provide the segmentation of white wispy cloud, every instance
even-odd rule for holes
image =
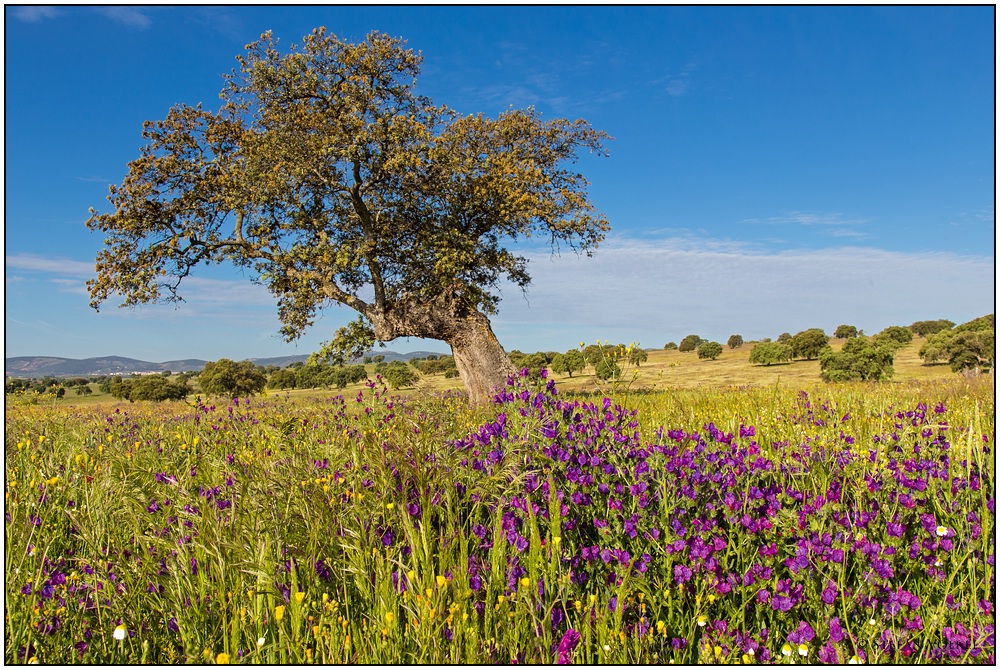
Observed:
[[[613,239],[589,258],[568,254],[554,259],[547,255],[532,255],[529,269],[534,280],[525,302],[515,287],[507,287],[495,324],[497,333],[508,348],[528,347],[545,332],[562,333],[561,342],[610,338],[616,341],[640,340],[646,346],[658,346],[692,332],[722,341],[735,331],[747,338],[774,337],[784,331],[795,332],[812,326],[832,330],[840,323],[850,323],[872,333],[890,325],[905,325],[928,317],[967,320],[991,311],[995,295],[993,258],[932,252],[906,253],[859,247],[773,252],[753,251],[736,243],[695,247],[690,237],[649,241]],[[559,341],[542,346],[559,347]]]
[[[5,256],[5,269],[13,269],[56,274],[64,276],[87,277],[92,276],[96,270],[93,262],[85,262],[62,258],[53,258],[23,253]]]
[[[152,23],[151,19],[144,10],[138,7],[128,6],[110,6],[97,8],[98,12],[107,18],[117,23],[142,30],[147,29]]]
[[[23,6],[16,7],[11,10],[14,17],[22,21],[33,23],[37,23],[46,20],[55,18],[59,16],[61,12],[57,8],[50,6]]]
[[[54,278],[47,281],[59,287],[59,291],[63,293],[67,293],[85,296],[89,295],[85,282],[79,279]]]
[[[837,212],[812,212],[790,211],[782,214],[763,218],[749,218],[741,221],[743,225],[762,226],[800,226],[822,230],[824,234],[835,237],[859,240],[871,237],[866,230],[871,219],[847,215]]]

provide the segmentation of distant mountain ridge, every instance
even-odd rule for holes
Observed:
[[[81,359],[47,356],[23,356],[5,358],[5,377],[58,377],[77,376],[122,375],[142,373],[157,373],[167,371],[174,373],[189,371],[200,372],[208,361],[197,359],[186,359],[161,362],[152,362],[118,356],[110,356]],[[294,355],[288,356],[248,359],[260,366],[274,365],[282,368],[294,362],[305,362],[309,355]],[[402,353],[386,350],[368,352],[366,355],[383,355],[386,361],[397,360],[407,361],[413,358],[422,358],[432,354],[442,355],[436,352],[421,351]]]

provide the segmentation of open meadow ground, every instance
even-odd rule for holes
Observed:
[[[487,407],[469,408],[456,393],[440,393],[436,377],[399,397],[374,382],[344,391],[272,392],[263,398],[132,404],[70,399],[36,405],[8,400],[5,419],[5,662],[76,663],[727,663],[995,663],[995,401],[992,375],[968,379],[898,353],[894,383],[824,385],[816,361],[754,369],[746,363],[746,346],[711,362],[675,352],[652,352],[636,378],[597,390],[588,375],[534,384],[516,381]]]

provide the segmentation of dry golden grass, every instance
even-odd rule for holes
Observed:
[[[714,361],[699,359],[695,352],[651,350],[647,361],[640,366],[624,365],[621,383],[631,389],[664,390],[670,389],[685,390],[745,387],[790,387],[805,388],[821,384],[819,360],[798,361],[768,366],[751,365],[748,359],[752,345],[747,344],[737,349],[725,347],[720,357]],[[955,375],[947,364],[925,365],[917,353],[925,340],[916,337],[913,342],[896,353],[894,360],[894,375],[892,383],[901,384],[950,378]],[[460,391],[464,388],[459,377],[447,379],[441,374],[422,377],[416,386],[399,390],[400,395],[433,395],[449,390]],[[550,373],[562,390],[590,392],[608,388],[608,384],[598,385],[591,366],[586,371],[571,376]],[[332,393],[355,394],[364,387],[364,383],[352,385],[342,390],[320,388],[316,389],[268,390],[269,395],[288,395],[294,397],[327,396]],[[56,404],[65,405],[118,402],[109,395],[96,393],[92,396],[83,397],[68,394]],[[831,339],[830,344],[837,351],[843,346],[844,340]],[[366,368],[370,377],[375,378],[374,365],[368,364]]]

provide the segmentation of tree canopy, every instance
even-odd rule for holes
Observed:
[[[750,351],[749,362],[755,365],[763,365],[767,366],[780,363],[791,361],[792,357],[792,352],[789,345],[780,342],[762,341],[754,345]]]
[[[861,337],[853,337],[848,340],[839,352],[835,352],[830,348],[825,349],[820,357],[821,378],[829,382],[842,382],[858,380],[865,381],[882,381],[891,379],[894,373],[892,337],[886,337],[879,341],[874,338],[870,341]]]
[[[199,385],[206,394],[234,397],[254,395],[264,390],[267,379],[261,370],[250,361],[235,362],[224,358],[206,364],[199,376]]]
[[[812,328],[800,332],[790,339],[789,345],[791,349],[792,356],[796,358],[814,359],[819,357],[820,353],[829,346],[827,337],[824,331],[818,328]],[[778,342],[782,342],[780,336]]]
[[[991,314],[962,324],[952,329],[945,329],[931,334],[918,352],[926,364],[946,360],[955,372],[971,369],[990,370],[995,362],[995,315]]]
[[[362,43],[350,44],[319,28],[282,54],[270,31],[249,46],[227,78],[218,112],[179,103],[161,121],[146,121],[142,135],[147,142],[121,185],[110,187],[111,213],[91,212],[87,226],[108,236],[96,262],[97,277],[88,282],[94,308],[116,295],[124,306],[180,299],[179,283],[201,264],[230,263],[247,270],[276,296],[284,337],[294,340],[312,325],[320,310],[336,303],[361,314],[321,349],[321,356],[337,361],[358,356],[376,342],[412,335],[451,343],[460,374],[473,397],[482,397],[512,369],[489,326],[488,315],[497,312],[500,282],[507,279],[524,290],[530,283],[526,259],[507,248],[524,237],[543,236],[557,252],[562,244],[589,255],[610,227],[589,201],[585,177],[569,168],[581,149],[603,155],[607,135],[582,120],[545,120],[533,109],[510,109],[494,119],[479,114],[464,116],[415,92],[422,56],[406,48],[404,40],[373,32]]]
[[[712,341],[703,341],[698,345],[697,352],[699,358],[702,359],[714,360],[722,354],[723,348],[720,343]]]

